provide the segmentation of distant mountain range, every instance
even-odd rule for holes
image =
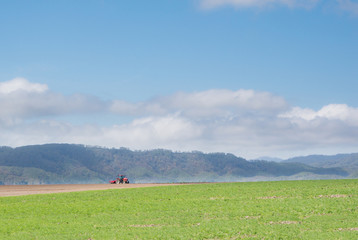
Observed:
[[[358,177],[358,153],[353,153],[349,154],[326,155],[313,155],[298,157],[291,158],[281,162],[290,163],[301,163],[315,167],[323,167],[325,168],[338,167],[343,169],[349,173],[351,178],[352,177],[354,178]]]
[[[335,158],[307,157],[289,159],[281,163],[261,160],[249,161],[231,154],[221,153],[212,153],[206,154],[198,151],[190,152],[174,152],[162,149],[143,151],[132,151],[126,148],[112,149],[70,144],[46,144],[14,148],[6,147],[0,147],[0,184],[45,184],[68,183],[106,183],[114,178],[119,174],[126,174],[131,182],[211,182],[234,181],[278,180],[287,179],[318,179],[354,177],[356,173],[352,168],[358,166],[358,154],[354,154],[350,157],[341,158],[334,163]]]

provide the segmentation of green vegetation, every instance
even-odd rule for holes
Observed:
[[[303,173],[311,179],[330,179],[344,178],[348,176],[348,172],[340,167],[324,168],[317,166],[310,166],[300,163],[280,163],[264,161],[248,161],[232,154],[218,153],[205,154],[201,152],[173,152],[168,150],[132,151],[125,148],[111,149],[70,144],[47,144],[43,145],[26,146],[16,148],[0,147],[0,183],[7,184],[46,184],[69,183],[102,183],[107,182],[119,174],[125,174],[129,177],[131,182],[216,182],[247,181],[247,178],[262,177],[266,180],[271,180],[282,176],[286,179],[298,179]]]
[[[358,180],[321,180],[319,181],[292,181],[272,182],[224,183],[113,190],[9,197],[0,197],[0,239],[264,239],[358,239]]]

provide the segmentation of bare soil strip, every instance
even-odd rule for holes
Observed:
[[[174,183],[172,184],[158,184],[152,183],[150,184],[65,184],[43,185],[0,185],[0,197],[9,196],[15,196],[37,194],[46,194],[53,193],[70,192],[85,191],[96,190],[117,189],[132,188],[147,187],[166,186],[183,185]]]

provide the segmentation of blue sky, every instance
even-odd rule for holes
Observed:
[[[135,149],[165,148],[179,151],[230,152],[242,157],[253,158],[262,156],[283,157],[311,154],[329,154],[358,151],[358,12],[358,1],[348,0],[183,0],[149,1],[15,1],[0,2],[0,145],[15,146],[53,142],[64,142]]]

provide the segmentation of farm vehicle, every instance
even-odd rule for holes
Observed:
[[[129,182],[128,178],[124,175],[117,175],[120,176],[115,179],[117,180],[113,180],[109,181],[111,185],[112,184],[129,184]]]

